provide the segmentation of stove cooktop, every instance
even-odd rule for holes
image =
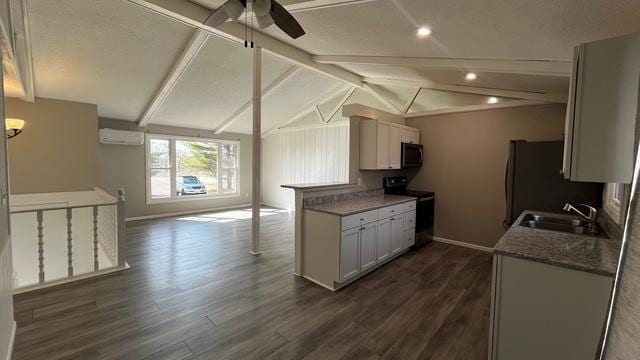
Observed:
[[[404,195],[409,196],[420,198],[432,197],[435,195],[434,192],[421,191],[415,190],[405,190],[404,193]]]

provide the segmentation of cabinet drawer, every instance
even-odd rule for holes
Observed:
[[[404,245],[406,249],[412,246],[415,245],[415,228],[411,228],[403,231],[403,236],[405,243]]]
[[[372,222],[376,221],[378,219],[378,215],[377,210],[371,210],[371,211],[360,213],[342,217],[342,224],[341,228],[343,231],[349,229],[363,225]]]
[[[405,204],[398,204],[400,205],[396,205],[378,209],[378,219],[382,219],[390,217],[401,214],[403,212]]]
[[[402,205],[404,205],[403,213],[404,212],[415,211],[416,209],[416,201],[410,201],[412,202],[408,202]]]
[[[414,211],[407,212],[402,215],[403,221],[403,230],[407,230],[415,227],[416,213],[415,209]]]

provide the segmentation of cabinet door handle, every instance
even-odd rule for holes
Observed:
[[[361,218],[360,221],[364,221],[364,218]]]

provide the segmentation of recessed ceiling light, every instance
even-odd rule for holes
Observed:
[[[422,38],[427,37],[432,33],[430,32],[432,32],[430,28],[425,26],[421,26],[423,27],[418,28],[417,32],[417,36]]]
[[[478,76],[474,73],[470,72],[471,73],[467,73],[465,77],[466,80],[471,81],[475,80],[477,77]]]
[[[487,101],[488,104],[494,104],[498,103],[498,98],[496,97],[489,97]]]

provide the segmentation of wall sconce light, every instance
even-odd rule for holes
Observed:
[[[6,130],[7,134],[7,138],[10,139],[20,134],[24,125],[24,120],[11,118],[7,118],[5,121]]]

